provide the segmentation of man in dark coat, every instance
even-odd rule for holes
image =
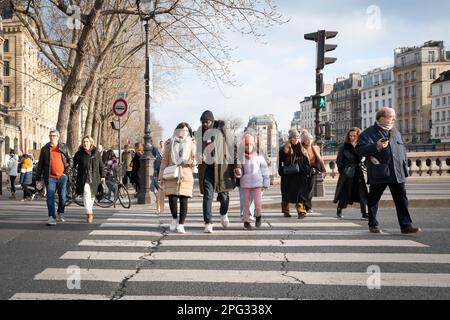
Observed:
[[[233,150],[228,150],[226,130],[224,121],[216,121],[212,112],[208,110],[202,114],[200,120],[202,125],[195,134],[197,142],[197,146],[202,146],[202,148],[197,148],[198,155],[201,161],[199,161],[198,170],[200,193],[203,194],[203,214],[205,225],[205,233],[213,233],[212,214],[212,203],[215,191],[218,195],[217,199],[220,203],[221,224],[225,229],[229,224],[228,214],[229,202],[229,192],[236,188],[235,171],[238,167],[234,159],[231,164],[228,158],[228,152],[233,152]]]
[[[70,169],[72,159],[67,149],[65,144],[59,143],[59,132],[56,130],[51,130],[49,136],[51,141],[41,149],[36,176],[37,181],[40,181],[43,176],[47,191],[47,204],[49,219],[47,223],[48,226],[52,226],[56,225],[55,203],[54,200],[56,189],[58,192],[59,199],[58,206],[58,222],[65,222],[63,215],[64,215],[67,192],[68,173]]]
[[[376,123],[372,126],[366,129],[360,136],[356,149],[359,155],[366,157],[366,161],[368,181],[370,188],[368,200],[369,226],[370,233],[381,233],[376,217],[378,209],[378,203],[386,187],[389,187],[395,204],[399,223],[402,233],[408,234],[417,233],[421,229],[413,227],[412,222],[408,208],[408,202],[405,185],[408,174],[407,157],[406,150],[399,131],[394,128],[395,118],[395,112],[392,108],[384,107],[376,113]]]

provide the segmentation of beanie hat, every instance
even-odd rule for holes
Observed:
[[[300,135],[298,131],[294,129],[294,130],[289,131],[289,133],[288,138],[290,139],[294,137],[300,137]]]
[[[208,110],[204,112],[203,113],[200,118],[200,121],[206,121],[211,120],[209,121],[214,121],[214,116],[212,112]]]

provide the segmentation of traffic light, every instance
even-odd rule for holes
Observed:
[[[317,49],[316,70],[322,70],[325,65],[333,63],[337,60],[337,58],[329,57],[325,57],[325,53],[336,49],[338,45],[330,44],[325,44],[326,39],[334,38],[339,33],[335,31],[330,31],[320,30],[314,33],[305,34],[304,37],[307,40],[311,40],[317,42]]]
[[[324,96],[313,96],[313,100],[312,98],[313,104],[313,108],[316,109],[325,109],[326,107],[326,97]]]

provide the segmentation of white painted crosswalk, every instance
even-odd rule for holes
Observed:
[[[421,241],[420,237],[399,237],[388,234],[376,235],[368,233],[366,224],[338,220],[334,217],[316,213],[302,220],[282,218],[277,212],[264,215],[263,228],[250,231],[243,230],[241,221],[237,214],[230,215],[230,227],[225,231],[218,222],[214,234],[204,234],[201,213],[189,214],[186,224],[186,235],[167,231],[172,218],[167,214],[159,215],[148,211],[128,213],[122,211],[112,215],[86,238],[76,244],[33,278],[33,291],[16,293],[10,298],[14,300],[53,300],[76,299],[99,300],[115,298],[116,294],[107,288],[126,288],[126,292],[121,292],[120,300],[144,300],[263,299],[301,299],[317,297],[318,288],[335,287],[339,288],[336,298],[344,298],[345,290],[369,290],[368,285],[373,274],[367,271],[370,266],[380,267],[379,279],[381,287],[399,290],[429,288],[436,290],[450,288],[450,273],[446,271],[450,265],[450,254],[435,253],[429,245]],[[80,285],[87,288],[84,295],[67,288],[69,266],[79,266]],[[437,272],[430,272],[423,266],[435,265]],[[54,292],[48,292],[47,288],[52,288]]]

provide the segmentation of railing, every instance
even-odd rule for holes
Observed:
[[[408,153],[408,170],[410,176],[435,176],[450,175],[450,151],[448,152],[414,152]],[[334,179],[339,176],[336,163],[336,159],[331,156],[323,156],[327,173],[326,177],[330,177]]]

